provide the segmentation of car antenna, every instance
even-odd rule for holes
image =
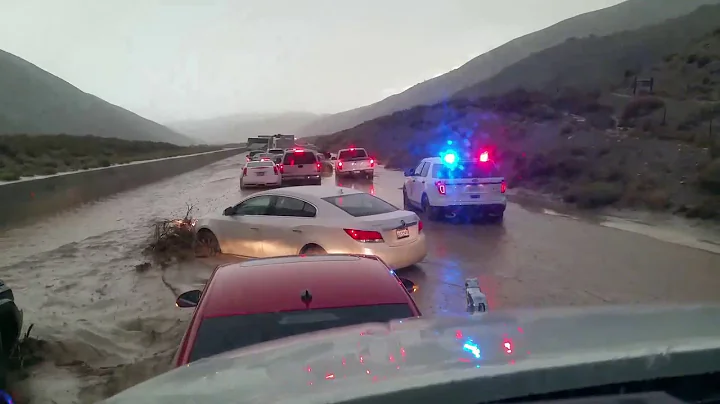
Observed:
[[[305,289],[301,294],[301,301],[306,305],[306,309],[310,310],[310,304],[312,301],[312,296],[309,290]]]

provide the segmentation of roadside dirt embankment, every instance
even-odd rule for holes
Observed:
[[[100,198],[148,184],[159,180],[197,169],[217,161],[242,153],[246,149],[238,148],[178,157],[132,163],[104,168],[61,174],[40,178],[0,184],[0,227],[23,221],[43,215],[52,214]]]

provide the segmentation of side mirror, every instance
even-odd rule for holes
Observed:
[[[410,176],[414,176],[415,174],[414,169],[412,168],[408,169],[407,168],[404,172],[404,176],[408,177]]]
[[[401,282],[405,288],[407,292],[411,294],[415,292],[419,289],[416,284],[412,281],[406,278],[399,278]]]
[[[223,211],[223,215],[226,216],[232,216],[235,212],[235,211],[234,207],[228,207]]]
[[[199,290],[191,290],[180,294],[176,301],[176,306],[182,308],[196,307],[199,302],[202,292]]]

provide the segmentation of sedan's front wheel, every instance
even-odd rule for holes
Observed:
[[[196,251],[196,255],[200,257],[211,257],[216,255],[221,252],[220,246],[218,241],[216,237],[210,230],[203,229],[198,232],[197,239]]]

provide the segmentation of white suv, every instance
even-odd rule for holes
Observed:
[[[446,163],[440,157],[424,158],[418,166],[405,172],[406,179],[403,188],[404,209],[418,208],[430,219],[434,220],[461,215],[467,215],[474,219],[481,217],[491,217],[498,221],[502,220],[506,206],[506,182],[493,161],[489,160],[487,154],[483,153],[477,160],[454,161],[450,164]]]
[[[291,149],[284,153],[281,164],[279,166],[283,182],[300,182],[309,183],[313,185],[321,185],[321,179],[322,165],[318,160],[315,153],[311,150],[297,149]]]

